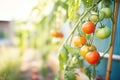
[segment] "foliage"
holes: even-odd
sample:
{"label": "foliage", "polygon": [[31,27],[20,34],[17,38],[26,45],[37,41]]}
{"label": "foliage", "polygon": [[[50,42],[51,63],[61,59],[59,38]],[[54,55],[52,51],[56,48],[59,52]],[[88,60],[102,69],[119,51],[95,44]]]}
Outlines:
{"label": "foliage", "polygon": [[6,55],[6,53],[3,54],[2,52],[0,55],[1,56],[0,59],[0,66],[1,64],[0,73],[0,80],[20,80],[24,79],[24,78],[20,71],[20,66],[21,62],[20,57],[16,56],[18,55],[12,56],[9,54]]}
{"label": "foliage", "polygon": [[75,19],[76,17],[77,12],[80,5],[81,0],[68,0],[67,4],[68,2],[68,19],[71,20]]}

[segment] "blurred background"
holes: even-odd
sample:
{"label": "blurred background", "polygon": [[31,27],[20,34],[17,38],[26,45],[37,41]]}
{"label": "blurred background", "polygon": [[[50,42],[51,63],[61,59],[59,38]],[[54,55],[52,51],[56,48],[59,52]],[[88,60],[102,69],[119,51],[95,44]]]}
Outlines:
{"label": "blurred background", "polygon": [[65,36],[66,36],[65,33],[69,32],[69,29],[66,30],[65,28],[63,29],[64,26],[69,26],[68,22],[66,21],[67,15],[66,17],[67,11],[67,6],[66,1],[68,0],[0,0],[0,80],[53,80],[57,71],[58,67],[57,55],[58,55],[57,51],[63,41]]}
{"label": "blurred background", "polygon": [[[84,6],[82,5],[79,6],[79,2],[75,3],[77,0],[0,0],[0,80],[54,80],[59,67],[58,64],[58,52],[60,47],[64,40],[67,36],[71,29],[73,25],[79,17],[83,12],[84,10]],[[120,66],[119,62],[120,60],[117,60],[113,59],[113,63],[111,71],[112,71],[111,76],[111,80],[119,80],[120,76],[115,73],[120,73]],[[97,68],[97,75],[99,75],[105,77],[107,62],[108,58],[104,58],[101,62],[99,66]],[[119,38],[120,31],[120,27],[117,27],[116,34],[115,42],[114,55],[116,56],[120,55],[120,49],[118,49],[120,46],[120,36]],[[108,44],[108,39],[101,41],[96,38],[95,37],[94,43],[100,52],[103,52],[106,48]],[[111,27],[110,21],[106,18],[103,22],[103,23]],[[120,19],[118,16],[118,22],[117,26],[119,26]],[[72,19],[72,22],[68,21]],[[80,76],[83,78],[84,75]],[[119,14],[120,12],[120,7],[119,9]],[[84,80],[88,80],[86,79],[81,79]],[[90,1],[92,0],[88,0],[86,1]]]}

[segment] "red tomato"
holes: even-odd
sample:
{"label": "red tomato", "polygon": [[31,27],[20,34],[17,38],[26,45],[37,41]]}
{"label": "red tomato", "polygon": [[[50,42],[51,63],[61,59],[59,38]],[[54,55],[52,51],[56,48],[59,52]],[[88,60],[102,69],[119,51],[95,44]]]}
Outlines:
{"label": "red tomato", "polygon": [[100,57],[99,53],[95,50],[90,52],[89,51],[86,55],[86,57],[85,57],[87,62],[92,65],[97,63],[98,61],[99,63]]}
{"label": "red tomato", "polygon": [[59,32],[57,36],[59,38],[63,38],[64,34],[63,36],[63,33]]}
{"label": "red tomato", "polygon": [[82,26],[82,31],[86,33],[86,34],[90,34],[94,32],[95,28],[95,26],[93,22],[89,21],[85,22]]}

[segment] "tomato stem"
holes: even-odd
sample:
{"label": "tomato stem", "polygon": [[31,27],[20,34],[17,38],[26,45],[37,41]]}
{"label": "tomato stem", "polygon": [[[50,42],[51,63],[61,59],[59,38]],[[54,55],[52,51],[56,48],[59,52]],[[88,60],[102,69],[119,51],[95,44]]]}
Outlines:
{"label": "tomato stem", "polygon": [[[110,39],[108,48],[107,48],[101,57],[101,59],[103,59],[105,55],[109,50],[111,46],[112,40],[112,36],[111,39]],[[112,16],[110,19],[112,23],[112,27],[114,25],[114,21]],[[112,28],[112,30],[113,30],[113,29]]]}

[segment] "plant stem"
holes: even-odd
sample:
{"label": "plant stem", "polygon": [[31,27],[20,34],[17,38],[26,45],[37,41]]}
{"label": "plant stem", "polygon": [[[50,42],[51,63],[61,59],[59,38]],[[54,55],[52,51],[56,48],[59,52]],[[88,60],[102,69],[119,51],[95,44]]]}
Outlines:
{"label": "plant stem", "polygon": [[70,37],[74,32],[78,26],[79,24],[86,15],[96,6],[98,5],[96,4],[98,4],[102,1],[100,0],[97,2],[85,12],[84,13],[78,20],[71,31],[66,39],[63,43],[62,46],[68,41]]}
{"label": "plant stem", "polygon": [[96,76],[96,67],[97,66],[93,65],[93,80],[94,80],[94,79]]}
{"label": "plant stem", "polygon": [[[112,41],[112,37],[111,36],[110,42],[108,47],[105,51],[101,57],[101,59],[103,59],[105,54],[108,52],[111,46]],[[112,27],[114,25],[114,21],[112,16],[111,19]],[[112,28],[112,30],[113,30],[113,29]]]}
{"label": "plant stem", "polygon": [[[83,14],[78,20],[75,24],[73,28],[66,39],[61,46],[59,52],[57,53],[59,53],[64,44],[65,44],[74,33],[74,32],[78,26],[81,21],[82,23],[82,20],[94,7],[98,5],[96,4],[98,4],[103,0],[100,0],[97,2],[91,7],[83,13]],[[57,79],[60,79],[60,76],[57,77],[59,78]],[[60,70],[60,74],[57,74],[60,75],[61,73],[61,72]]]}

